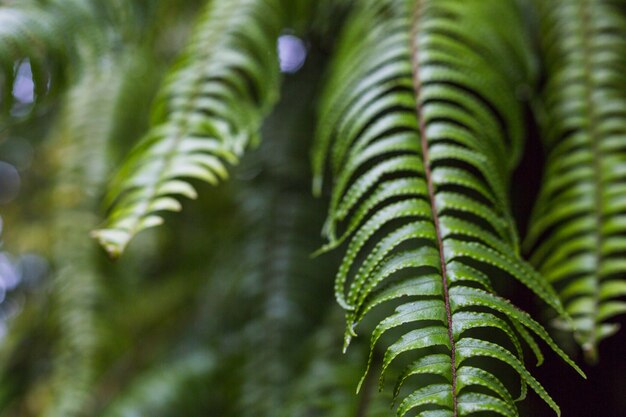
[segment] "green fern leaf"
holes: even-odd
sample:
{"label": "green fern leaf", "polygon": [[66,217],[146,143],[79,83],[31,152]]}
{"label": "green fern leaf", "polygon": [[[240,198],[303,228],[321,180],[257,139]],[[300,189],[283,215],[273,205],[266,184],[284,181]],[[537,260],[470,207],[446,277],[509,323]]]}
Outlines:
{"label": "green fern leaf", "polygon": [[[525,367],[521,339],[527,341],[540,363],[543,359],[534,339],[541,339],[582,375],[581,371],[552,340],[545,329],[528,315],[494,293],[490,281],[505,276],[520,281],[560,314],[565,314],[555,290],[518,256],[517,239],[506,191],[522,145],[523,127],[521,105],[515,97],[516,90],[530,77],[530,60],[515,3],[501,0],[427,0],[377,1],[361,0],[343,36],[321,110],[319,134],[313,156],[315,191],[319,193],[326,164],[334,177],[325,232],[330,242],[321,251],[330,250],[347,241],[347,251],[336,278],[336,298],[347,311],[346,347],[364,316],[378,305],[395,305],[395,312],[380,321],[372,333],[368,372],[376,345],[401,330],[400,337],[385,349],[380,380],[382,386],[386,372],[398,358],[410,354],[416,359],[399,377],[395,390],[397,396],[413,376],[431,376],[398,404],[398,417],[414,411],[419,416],[465,416],[487,411],[504,416],[518,416],[513,396],[493,372],[475,367],[474,357],[508,364],[521,380],[520,399],[525,397],[527,385],[559,414],[559,408]],[[474,337],[473,329],[486,328],[510,341],[504,345]]]}
{"label": "green fern leaf", "polygon": [[187,50],[166,81],[156,105],[155,125],[133,151],[111,184],[106,204],[112,207],[106,224],[93,234],[112,256],[118,256],[135,234],[144,229],[161,224],[163,220],[159,212],[181,210],[181,204],[175,197],[195,198],[197,192],[187,179],[196,179],[215,184],[227,177],[227,164],[236,164],[245,148],[254,143],[263,117],[276,99],[279,82],[278,60],[276,54],[276,39],[286,20],[278,0],[217,0],[210,3],[200,18]]}
{"label": "green fern leaf", "polygon": [[626,44],[626,15],[622,4],[611,1],[559,1],[541,3],[543,58],[546,66],[547,80],[543,93],[545,110],[544,137],[548,160],[542,191],[534,211],[530,230],[525,244],[532,253],[531,259],[546,279],[556,287],[567,311],[574,319],[577,340],[590,360],[595,360],[598,342],[617,331],[617,325],[605,321],[626,312],[626,264],[622,260],[626,245],[626,224],[623,220],[626,209],[626,172],[623,167],[626,159],[626,59],[624,55]]}
{"label": "green fern leaf", "polygon": [[54,371],[52,375],[52,389],[55,399],[42,415],[49,417],[71,417],[81,415],[91,398],[91,393],[95,380],[95,364],[93,358],[99,342],[99,337],[95,307],[101,300],[101,273],[94,265],[97,246],[89,238],[89,231],[97,222],[98,196],[106,177],[107,157],[107,144],[118,121],[116,107],[128,86],[125,78],[109,71],[109,65],[113,62],[130,78],[145,68],[130,54],[103,56],[84,67],[77,82],[67,93],[62,114],[57,127],[53,131],[52,145],[64,163],[58,171],[54,194],[55,208],[53,257],[58,267],[53,284],[55,306],[58,312],[59,340],[55,350]]}

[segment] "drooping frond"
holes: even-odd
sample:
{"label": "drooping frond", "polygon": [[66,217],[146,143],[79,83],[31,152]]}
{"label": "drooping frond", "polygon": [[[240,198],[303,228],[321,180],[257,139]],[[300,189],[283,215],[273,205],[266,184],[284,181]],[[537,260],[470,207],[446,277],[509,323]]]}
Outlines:
{"label": "drooping frond", "polygon": [[75,52],[76,40],[89,38],[78,34],[86,34],[86,29],[93,27],[95,23],[93,11],[89,0],[81,0],[38,2],[27,0],[0,7],[0,90],[2,94],[0,101],[4,112],[11,110],[17,97],[14,97],[15,82],[20,79],[20,64],[28,63],[34,84],[34,100],[38,100],[47,95],[50,88],[55,88],[56,77],[60,77],[61,63],[66,64]]}
{"label": "drooping frond", "polygon": [[624,256],[626,249],[626,14],[623,2],[607,0],[540,1],[542,51],[547,79],[543,90],[544,120],[544,141],[548,159],[542,190],[534,212],[526,245],[532,252],[532,261],[549,282],[556,287],[568,313],[574,318],[577,339],[588,357],[594,359],[598,342],[617,331],[617,324],[607,323],[608,319],[626,312],[626,263]]}
{"label": "drooping frond", "polygon": [[276,417],[283,414],[285,406],[304,359],[304,349],[292,349],[311,336],[320,319],[319,312],[323,312],[333,305],[330,291],[333,272],[337,265],[337,259],[328,259],[323,263],[311,258],[310,254],[319,243],[318,231],[324,220],[324,204],[314,199],[309,192],[310,172],[307,162],[310,145],[313,140],[314,110],[309,103],[318,95],[320,80],[319,63],[322,59],[315,52],[311,52],[303,69],[286,79],[282,89],[281,101],[263,126],[264,146],[249,156],[241,167],[243,171],[255,170],[257,174],[252,180],[232,185],[238,187],[237,196],[243,234],[231,250],[234,255],[223,266],[231,271],[234,258],[243,275],[242,288],[246,288],[247,322],[240,336],[245,350],[241,368],[244,377],[236,407],[231,415],[237,416],[247,414],[263,417]]}
{"label": "drooping frond", "polygon": [[[516,234],[508,208],[507,186],[522,145],[522,107],[514,94],[529,77],[529,58],[515,2],[496,0],[384,0],[361,1],[343,36],[321,111],[320,132],[313,158],[316,175],[315,187],[319,190],[325,160],[334,177],[329,215],[325,231],[330,241],[324,251],[348,242],[344,260],[336,278],[336,298],[347,311],[346,345],[355,334],[355,328],[369,311],[381,305],[395,305],[395,312],[378,322],[371,339],[371,350],[390,333],[400,335],[385,351],[380,384],[390,365],[410,352],[414,361],[397,381],[396,395],[412,376],[428,376],[399,404],[398,417],[416,411],[418,416],[466,416],[488,411],[506,417],[519,415],[510,389],[489,369],[476,366],[475,357],[508,364],[521,380],[521,398],[528,385],[558,413],[560,409],[523,365],[522,338],[542,361],[535,337],[543,340],[568,363],[581,372],[535,320],[493,292],[492,281],[506,277],[520,281],[560,314],[564,312],[555,291],[518,256]],[[489,327],[488,336],[474,330]]]}
{"label": "drooping frond", "polygon": [[[95,312],[100,292],[99,272],[95,260],[96,246],[89,237],[89,232],[97,223],[97,206],[107,170],[107,147],[112,132],[116,130],[117,107],[127,85],[125,77],[133,77],[138,69],[143,70],[143,66],[135,67],[138,61],[130,55],[120,55],[102,56],[84,68],[77,83],[68,91],[59,125],[53,133],[53,145],[60,165],[53,198],[55,203],[53,260],[57,267],[53,286],[55,307],[58,313],[59,337],[52,379],[54,400],[43,415],[47,417],[69,417],[81,415],[90,396],[95,377],[93,360],[98,341]],[[124,78],[112,71],[112,67],[123,70]]]}
{"label": "drooping frond", "polygon": [[175,197],[196,197],[196,190],[187,180],[192,178],[215,184],[227,177],[227,164],[236,164],[244,149],[257,141],[257,133],[264,116],[277,97],[279,74],[275,40],[286,21],[279,0],[212,0],[199,19],[188,48],[166,81],[156,105],[154,126],[133,151],[111,184],[107,202],[111,206],[107,224],[93,234],[112,256],[119,255],[133,236],[143,229],[161,224],[162,218],[159,212],[180,210],[180,203]]}
{"label": "drooping frond", "polygon": [[[78,99],[78,103],[69,101],[65,116],[67,125],[60,129],[56,146],[63,158],[63,168],[59,171],[57,196],[59,203],[55,217],[55,235],[54,260],[59,266],[54,278],[54,295],[59,317],[59,339],[53,379],[53,388],[56,399],[45,416],[76,416],[86,400],[93,377],[91,363],[96,342],[93,312],[97,297],[98,275],[92,263],[93,248],[88,244],[89,225],[94,224],[99,182],[104,178],[104,143],[101,137],[82,137],[83,129],[75,130],[69,127],[72,120],[79,120],[83,127],[90,122],[73,111],[77,109],[86,110],[79,106],[85,104],[85,88],[92,89],[91,78],[88,83],[71,90],[68,96],[69,100]],[[93,95],[94,102],[102,98],[97,95]]]}

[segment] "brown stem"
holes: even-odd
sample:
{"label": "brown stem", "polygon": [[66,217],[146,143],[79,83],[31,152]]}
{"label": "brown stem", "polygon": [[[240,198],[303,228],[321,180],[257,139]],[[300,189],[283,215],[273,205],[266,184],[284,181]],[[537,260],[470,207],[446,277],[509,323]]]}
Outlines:
{"label": "brown stem", "polygon": [[447,267],[444,252],[444,245],[441,230],[439,216],[436,201],[436,194],[433,182],[429,154],[429,147],[428,140],[426,136],[426,123],[420,98],[421,96],[422,85],[420,77],[420,70],[418,38],[419,34],[419,24],[421,16],[423,0],[416,0],[416,4],[413,19],[411,33],[412,68],[413,72],[413,82],[416,98],[416,110],[419,121],[419,127],[424,169],[428,192],[431,205],[433,220],[435,228],[438,248],[440,255],[441,272],[443,284],[443,295],[447,318],[448,334],[450,343],[451,355],[451,377],[453,408],[453,416],[458,417],[458,410],[456,364],[456,347],[453,333],[452,318],[449,296],[449,289],[447,273]]}

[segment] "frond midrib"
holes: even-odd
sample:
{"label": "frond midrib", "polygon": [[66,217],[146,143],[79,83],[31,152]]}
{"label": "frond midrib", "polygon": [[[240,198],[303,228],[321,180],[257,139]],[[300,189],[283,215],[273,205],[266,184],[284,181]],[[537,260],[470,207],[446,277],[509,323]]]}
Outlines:
{"label": "frond midrib", "polygon": [[[588,0],[582,0],[579,11],[582,31],[582,56],[584,76],[584,91],[586,108],[589,118],[589,122],[587,127],[592,155],[593,176],[595,185],[593,194],[595,207],[594,214],[594,220],[596,224],[594,236],[596,242],[593,254],[596,262],[594,270],[596,275],[600,275],[598,269],[602,262],[602,245],[603,241],[602,224],[602,215],[604,211],[601,160],[602,156],[599,146],[599,139],[596,127],[598,118],[593,91],[592,68],[593,66],[590,55],[592,51],[589,41],[590,35],[590,20],[591,6]],[[592,316],[594,324],[591,329],[589,341],[583,344],[584,353],[593,361],[596,355],[597,343],[597,322],[600,300],[600,276],[593,280],[594,287]]]}
{"label": "frond midrib", "polygon": [[419,48],[417,40],[419,33],[419,25],[422,14],[422,0],[415,0],[413,16],[411,23],[410,44],[412,66],[412,78],[416,102],[416,112],[418,120],[425,179],[427,184],[427,190],[431,206],[432,216],[440,259],[443,295],[446,313],[448,338],[450,343],[451,375],[451,392],[453,404],[453,417],[458,417],[458,400],[456,390],[457,383],[456,366],[456,347],[453,329],[453,321],[450,301],[448,277],[444,246],[435,192],[429,155],[429,146],[426,134],[426,123],[421,102],[422,83],[420,75]]}

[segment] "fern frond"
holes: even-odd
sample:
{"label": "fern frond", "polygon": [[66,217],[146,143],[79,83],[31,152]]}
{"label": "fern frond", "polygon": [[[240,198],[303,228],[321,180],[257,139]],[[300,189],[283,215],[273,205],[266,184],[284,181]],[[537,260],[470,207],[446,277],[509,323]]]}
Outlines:
{"label": "fern frond", "polygon": [[156,105],[154,126],[133,151],[111,184],[106,204],[111,206],[107,223],[93,234],[112,256],[118,256],[135,234],[142,230],[162,223],[161,211],[180,211],[181,204],[175,197],[196,197],[196,191],[187,179],[196,179],[215,184],[227,177],[227,164],[236,164],[245,148],[257,141],[257,134],[263,117],[277,98],[279,82],[279,71],[276,53],[276,39],[286,20],[278,0],[217,0],[210,2],[200,18],[187,50],[166,81]]}
{"label": "fern frond", "polygon": [[[83,136],[85,129],[92,120],[82,118],[77,108],[84,114],[86,105],[93,106],[94,102],[103,103],[102,95],[87,93],[85,89],[91,90],[93,78],[88,77],[68,93],[68,105],[64,115],[63,127],[59,129],[55,146],[63,154],[64,164],[58,175],[57,194],[59,199],[55,221],[55,236],[54,259],[59,268],[55,275],[54,286],[55,303],[58,311],[60,334],[53,378],[53,389],[56,400],[46,412],[45,416],[75,416],[79,413],[89,395],[89,389],[93,376],[92,356],[96,341],[93,309],[97,299],[99,278],[92,261],[93,248],[88,245],[89,224],[95,224],[95,214],[97,190],[104,176],[104,139],[91,129],[86,129],[93,135]],[[93,102],[85,102],[86,98],[93,98]]]}
{"label": "fern frond", "polygon": [[[53,145],[60,166],[54,196],[55,207],[53,259],[57,268],[53,285],[55,306],[58,312],[59,337],[52,381],[52,388],[55,399],[43,415],[50,417],[69,417],[81,415],[90,396],[95,377],[93,359],[98,340],[95,309],[101,293],[100,275],[95,260],[96,248],[88,233],[97,223],[98,200],[107,172],[107,148],[112,132],[116,130],[120,97],[127,92],[126,77],[132,78],[138,70],[144,70],[139,60],[130,54],[100,56],[83,69],[76,84],[68,91],[59,123],[53,134]],[[110,70],[111,66],[123,71],[124,77]],[[135,92],[142,82],[137,82]]]}
{"label": "fern frond", "polygon": [[[465,416],[487,411],[507,417],[518,415],[512,394],[492,371],[475,367],[474,357],[508,364],[521,380],[521,399],[528,385],[559,414],[558,406],[524,366],[520,339],[527,341],[541,362],[535,338],[541,339],[578,372],[582,372],[531,317],[494,293],[491,282],[504,276],[520,281],[558,312],[564,313],[556,292],[517,255],[517,237],[511,218],[506,190],[521,149],[523,133],[522,108],[514,93],[529,78],[529,58],[518,12],[513,2],[498,0],[438,0],[361,1],[344,34],[321,111],[320,132],[313,158],[316,175],[315,186],[319,192],[325,159],[334,178],[326,230],[330,242],[323,250],[333,249],[347,240],[347,251],[336,278],[336,298],[347,311],[346,347],[355,334],[355,328],[367,313],[379,305],[396,305],[396,311],[379,322],[372,334],[371,350],[390,333],[403,332],[385,351],[380,382],[391,364],[410,351],[415,360],[398,380],[396,395],[410,377],[430,375],[398,405],[398,417],[414,411],[419,416]],[[493,337],[477,338],[477,329],[488,328],[488,335],[500,333],[508,342]]]}
{"label": "fern frond", "polygon": [[547,76],[543,97],[545,111],[544,138],[548,159],[542,190],[534,211],[526,246],[532,250],[532,260],[548,281],[556,287],[567,310],[576,325],[576,337],[588,357],[594,359],[599,341],[617,332],[617,325],[606,321],[617,315],[626,313],[626,263],[623,258],[626,251],[626,170],[626,55],[626,16],[622,3],[608,0],[590,1],[558,1],[540,2],[542,48]]}
{"label": "fern frond", "polygon": [[242,336],[242,346],[255,348],[244,353],[241,372],[246,375],[240,389],[241,394],[233,415],[252,414],[259,417],[271,417],[292,415],[286,409],[286,404],[303,363],[303,349],[292,349],[295,344],[302,345],[304,340],[311,338],[320,318],[319,313],[327,310],[333,303],[329,290],[338,259],[328,259],[323,264],[310,258],[310,254],[320,242],[317,233],[324,220],[324,204],[311,196],[307,189],[310,178],[310,172],[306,163],[313,138],[314,110],[309,103],[318,95],[320,82],[319,55],[312,52],[307,58],[307,64],[302,70],[286,79],[283,85],[280,103],[264,124],[262,135],[267,138],[263,146],[248,157],[240,169],[244,171],[252,169],[258,173],[253,180],[231,184],[238,187],[238,200],[235,205],[239,208],[241,218],[235,222],[242,227],[243,233],[229,253],[235,254],[223,263],[226,270],[233,271],[233,261],[242,271],[244,281],[241,286],[248,295],[242,302],[248,306],[247,319]]}
{"label": "fern frond", "polygon": [[[309,255],[315,244],[313,225],[321,223],[320,211],[313,210],[317,205],[310,202],[310,196],[277,189],[273,185],[256,182],[253,190],[247,190],[242,206],[247,206],[244,212],[253,222],[247,221],[246,244],[240,245],[237,252],[247,263],[246,288],[255,288],[256,293],[250,303],[253,307],[249,313],[254,319],[247,322],[243,337],[243,346],[256,346],[253,352],[249,352],[243,360],[243,371],[246,376],[241,388],[241,397],[238,403],[239,414],[247,410],[258,416],[275,416],[285,402],[287,393],[295,376],[294,368],[299,352],[294,352],[291,347],[305,337],[312,324],[311,318],[307,316],[307,308],[316,308],[322,305],[332,305],[331,300],[320,301],[320,292],[311,285],[318,277],[319,269]],[[333,274],[328,268],[321,268],[327,271],[327,278]]]}

